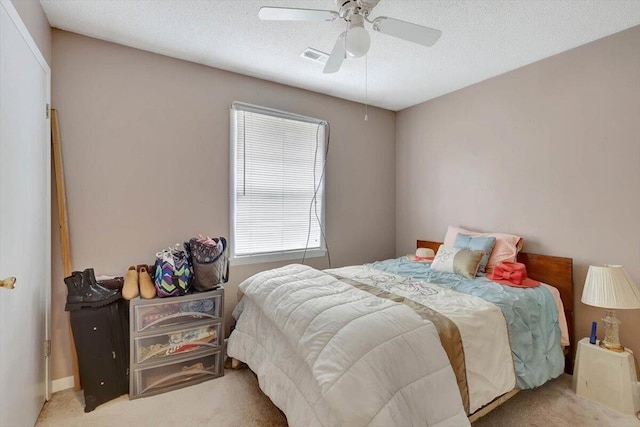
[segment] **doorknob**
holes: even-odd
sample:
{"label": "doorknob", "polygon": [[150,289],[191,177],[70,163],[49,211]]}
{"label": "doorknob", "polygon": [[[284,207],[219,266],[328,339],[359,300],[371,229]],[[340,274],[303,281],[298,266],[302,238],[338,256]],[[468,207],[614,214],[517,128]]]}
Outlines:
{"label": "doorknob", "polygon": [[9,277],[1,281],[0,282],[0,287],[3,287],[9,289],[13,289],[15,288],[15,284],[17,280],[16,277]]}

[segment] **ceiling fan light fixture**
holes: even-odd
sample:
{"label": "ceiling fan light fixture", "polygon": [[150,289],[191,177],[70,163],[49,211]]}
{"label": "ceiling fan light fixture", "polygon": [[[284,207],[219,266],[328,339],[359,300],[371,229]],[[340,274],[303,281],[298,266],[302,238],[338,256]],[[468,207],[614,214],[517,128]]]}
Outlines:
{"label": "ceiling fan light fixture", "polygon": [[346,35],[346,50],[350,57],[355,57],[355,58],[364,56],[369,50],[371,41],[370,36],[366,29],[364,27],[362,16],[354,14],[349,25],[349,29]]}
{"label": "ceiling fan light fixture", "polygon": [[[324,74],[335,73],[339,71],[345,59],[362,57],[367,54],[371,44],[371,38],[364,25],[365,20],[372,26],[373,31],[426,46],[432,46],[441,36],[441,31],[420,25],[383,16],[379,16],[374,19],[370,19],[370,15],[373,9],[382,0],[334,0],[338,11],[265,6],[260,8],[258,15],[261,20],[292,21],[333,21],[338,19],[348,24],[347,31],[342,32],[336,40],[323,69]],[[309,59],[316,60],[317,54],[311,53],[302,56]]]}

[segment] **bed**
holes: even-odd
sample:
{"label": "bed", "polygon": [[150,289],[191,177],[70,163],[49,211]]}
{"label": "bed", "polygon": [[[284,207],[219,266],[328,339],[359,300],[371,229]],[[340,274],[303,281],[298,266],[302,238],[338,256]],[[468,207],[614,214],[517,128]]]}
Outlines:
{"label": "bed", "polygon": [[[534,290],[512,289],[484,279],[463,280],[436,273],[403,257],[366,265],[319,271],[306,266],[292,265],[259,273],[240,285],[243,297],[234,311],[237,323],[228,343],[228,355],[244,362],[256,373],[261,388],[286,415],[290,425],[427,425],[444,426],[469,424],[513,396],[520,388],[533,388],[558,375],[571,365],[572,337],[565,337],[565,347],[561,347],[559,321],[564,313],[569,332],[572,327],[572,259],[520,253],[517,260],[526,265],[529,277],[553,286]],[[437,250],[441,243],[418,240],[417,246]],[[496,295],[473,295],[486,293],[493,285]],[[553,291],[560,298],[554,302]]]}

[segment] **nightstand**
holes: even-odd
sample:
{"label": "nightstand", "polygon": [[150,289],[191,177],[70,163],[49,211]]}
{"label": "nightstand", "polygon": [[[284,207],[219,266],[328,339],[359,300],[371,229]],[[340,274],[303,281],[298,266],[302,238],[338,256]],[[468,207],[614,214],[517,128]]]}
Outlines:
{"label": "nightstand", "polygon": [[601,348],[596,344],[590,344],[588,338],[584,338],[578,343],[572,387],[578,396],[623,413],[634,415],[640,410],[640,395],[633,355],[629,350],[624,352],[616,352]]}

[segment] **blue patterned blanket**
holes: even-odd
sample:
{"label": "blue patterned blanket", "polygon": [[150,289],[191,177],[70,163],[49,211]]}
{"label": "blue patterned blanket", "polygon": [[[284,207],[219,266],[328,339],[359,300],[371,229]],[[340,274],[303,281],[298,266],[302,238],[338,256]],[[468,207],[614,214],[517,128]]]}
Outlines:
{"label": "blue patterned blanket", "polygon": [[493,282],[484,277],[468,279],[456,274],[432,271],[427,264],[411,262],[405,257],[367,264],[372,268],[436,284],[464,293],[480,297],[497,305],[502,311],[507,322],[517,378],[517,387],[521,389],[535,388],[562,374],[564,367],[564,357],[560,342],[561,333],[558,318],[558,311],[552,295],[545,287],[523,288],[510,287]]}

